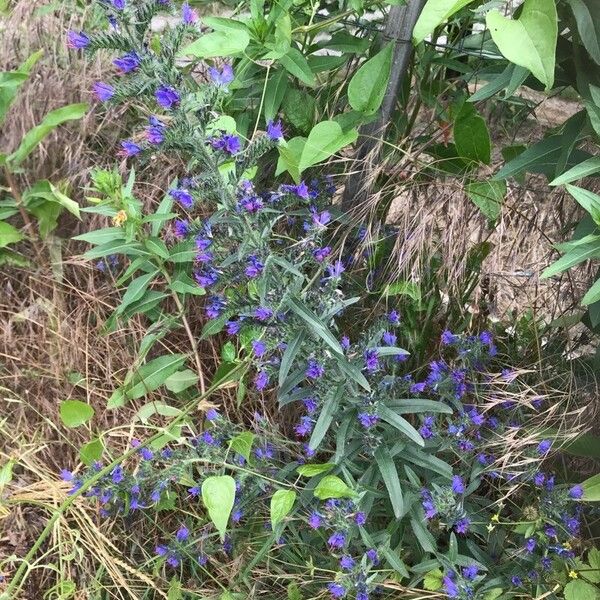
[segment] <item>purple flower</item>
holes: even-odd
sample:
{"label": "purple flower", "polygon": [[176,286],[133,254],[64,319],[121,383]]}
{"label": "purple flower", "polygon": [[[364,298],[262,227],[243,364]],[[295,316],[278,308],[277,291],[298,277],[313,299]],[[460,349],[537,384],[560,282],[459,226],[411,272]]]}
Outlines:
{"label": "purple flower", "polygon": [[213,408],[211,408],[207,411],[206,415],[206,419],[211,422],[216,420],[219,418],[219,414],[217,410]]}
{"label": "purple flower", "polygon": [[159,556],[163,557],[167,555],[168,551],[167,547],[163,545],[157,545],[155,548],[155,553]]}
{"label": "purple flower", "polygon": [[226,302],[224,298],[218,295],[208,297],[205,307],[206,313],[209,318],[213,319],[219,317],[226,305]]}
{"label": "purple flower", "polygon": [[245,272],[246,276],[250,278],[254,278],[261,274],[264,268],[264,265],[256,256],[252,255],[248,257],[248,263],[246,267]]}
{"label": "purple flower", "polygon": [[70,482],[74,480],[74,475],[71,471],[64,469],[63,468],[60,472],[61,479],[66,482]]}
{"label": "purple flower", "polygon": [[306,416],[300,417],[300,422],[294,428],[296,435],[300,437],[305,437],[311,433],[313,425],[313,422],[310,417]]}
{"label": "purple flower", "polygon": [[463,481],[462,477],[458,475],[454,475],[452,478],[452,491],[456,494],[464,494],[465,490],[464,482]]}
{"label": "purple flower", "polygon": [[569,496],[573,499],[581,499],[583,496],[583,489],[581,485],[577,484],[570,488],[569,492]]}
{"label": "purple flower", "polygon": [[465,517],[458,520],[454,523],[454,528],[456,532],[460,534],[464,534],[468,533],[471,523],[469,518]]}
{"label": "purple flower", "polygon": [[194,205],[194,199],[189,190],[185,189],[172,189],[169,191],[169,195],[179,202],[184,208],[189,209]]}
{"label": "purple flower", "polygon": [[451,598],[456,598],[459,594],[459,589],[454,581],[456,574],[452,571],[451,571],[443,577],[442,582],[447,595]]}
{"label": "purple flower", "polygon": [[511,582],[513,586],[517,587],[521,587],[523,582],[522,581],[521,577],[515,575],[511,577]]}
{"label": "purple flower", "polygon": [[324,247],[313,250],[313,255],[316,261],[319,262],[323,262],[331,253],[331,249],[328,245]]}
{"label": "purple flower", "polygon": [[178,92],[172,87],[163,85],[158,88],[155,92],[155,97],[158,104],[162,107],[166,109],[170,109],[178,105],[180,101],[180,96]]}
{"label": "purple flower", "polygon": [[99,101],[104,102],[108,101],[113,97],[115,92],[115,88],[107,83],[101,82],[96,82],[93,86],[92,91],[94,98]]}
{"label": "purple flower", "polygon": [[467,580],[472,581],[477,577],[478,573],[478,567],[475,565],[468,565],[462,569],[462,573],[463,577]]}
{"label": "purple flower", "polygon": [[385,345],[391,346],[395,346],[397,342],[397,337],[393,332],[385,331],[382,338]]}
{"label": "purple flower", "polygon": [[113,483],[117,484],[123,481],[124,479],[124,475],[123,468],[119,465],[115,467],[111,473],[111,478]]}
{"label": "purple flower", "polygon": [[418,393],[422,393],[426,388],[427,383],[425,382],[419,382],[412,384],[410,388],[410,392],[418,394]]}
{"label": "purple flower", "polygon": [[319,529],[323,524],[323,520],[320,514],[316,512],[312,512],[308,520],[308,525],[313,529]]}
{"label": "purple flower", "polygon": [[327,588],[333,599],[339,599],[344,598],[346,594],[346,590],[343,585],[336,582],[332,582],[328,584]]}
{"label": "purple flower", "polygon": [[323,366],[314,359],[310,359],[308,362],[308,366],[305,372],[307,377],[314,380],[318,379],[324,375],[325,370]]}
{"label": "purple flower", "polygon": [[141,64],[141,60],[139,56],[136,52],[130,52],[123,55],[123,56],[113,60],[113,64],[123,73],[128,73],[137,70]]}
{"label": "purple flower", "polygon": [[329,538],[327,543],[331,548],[336,549],[340,549],[344,547],[346,543],[346,538],[344,533],[339,531],[335,531]]}
{"label": "purple flower", "polygon": [[532,554],[535,549],[537,544],[535,539],[533,538],[528,538],[526,541],[525,545],[525,549],[527,553]]}
{"label": "purple flower", "polygon": [[254,317],[261,322],[264,322],[270,319],[273,315],[273,311],[267,307],[259,306],[254,312]]}
{"label": "purple flower", "polygon": [[192,24],[197,21],[198,15],[194,9],[192,9],[188,2],[182,3],[182,17],[183,23],[188,25]]}
{"label": "purple flower", "polygon": [[176,568],[179,566],[180,562],[178,557],[172,554],[170,555],[169,555],[166,561],[168,565],[172,567],[172,568]]}
{"label": "purple flower", "polygon": [[253,351],[256,356],[260,358],[261,357],[265,354],[267,347],[265,343],[261,340],[253,340],[251,343]]}
{"label": "purple flower", "polygon": [[209,74],[211,78],[216,85],[220,87],[224,87],[228,84],[232,82],[234,78],[234,73],[230,64],[224,64],[221,71],[214,67],[209,67]]}
{"label": "purple flower", "polygon": [[547,536],[553,538],[557,538],[557,532],[555,527],[547,524],[544,528],[544,531]]}
{"label": "purple flower", "polygon": [[479,338],[482,343],[491,346],[493,342],[493,337],[491,333],[487,331],[485,331],[480,333]]}
{"label": "purple flower", "polygon": [[254,380],[254,383],[257,390],[262,390],[266,388],[269,382],[269,376],[266,371],[261,370],[257,374]]}
{"label": "purple flower", "polygon": [[114,8],[118,10],[122,10],[124,9],[126,4],[125,0],[112,0],[112,4]]}
{"label": "purple flower", "polygon": [[77,32],[70,30],[67,34],[67,47],[70,49],[85,49],[90,43],[90,38],[83,32]]}
{"label": "purple flower", "polygon": [[363,526],[365,525],[367,521],[367,517],[365,513],[361,511],[360,511],[358,512],[357,512],[354,518],[355,522],[358,526]]}
{"label": "purple flower", "polygon": [[377,551],[373,548],[367,550],[366,555],[367,559],[375,566],[379,563],[379,559]]}
{"label": "purple flower", "polygon": [[392,310],[388,315],[387,317],[389,322],[394,325],[399,325],[400,323],[400,317],[399,313],[395,310]]}
{"label": "purple flower", "polygon": [[210,141],[211,146],[216,150],[220,150],[232,156],[239,152],[241,149],[241,141],[237,135],[229,134],[223,134],[218,138],[212,138]]}
{"label": "purple flower", "polygon": [[544,455],[548,453],[551,448],[552,444],[553,443],[549,440],[543,440],[538,444],[537,449],[537,453],[541,455]]}
{"label": "purple flower", "polygon": [[365,350],[363,357],[364,357],[365,365],[366,369],[370,372],[374,372],[378,370],[380,366],[379,361],[378,350],[374,348],[370,348]]}
{"label": "purple flower", "polygon": [[344,570],[349,571],[353,569],[355,565],[355,561],[351,556],[347,555],[343,555],[341,558],[339,563],[341,568]]}
{"label": "purple flower", "polygon": [[208,557],[206,554],[202,554],[198,556],[197,561],[200,566],[205,566],[208,562]]}
{"label": "purple flower", "polygon": [[235,321],[231,320],[226,322],[226,330],[229,336],[230,335],[237,335],[241,327],[242,322],[239,320]]}
{"label": "purple flower", "polygon": [[271,120],[267,123],[267,134],[268,138],[274,141],[278,141],[283,139],[283,133],[282,124],[281,120],[275,122]]}
{"label": "purple flower", "polygon": [[142,148],[131,140],[125,140],[121,142],[121,149],[119,153],[121,156],[130,157],[134,156],[138,154],[142,151]]}
{"label": "purple flower", "polygon": [[357,417],[360,423],[365,429],[369,429],[374,426],[379,422],[380,418],[378,415],[365,412],[360,412]]}
{"label": "purple flower", "polygon": [[441,341],[443,345],[451,345],[455,343],[459,340],[459,339],[460,338],[449,331],[447,330],[442,333],[441,337]]}
{"label": "purple flower", "polygon": [[183,524],[176,533],[176,540],[181,543],[182,543],[188,539],[189,535],[189,530]]}
{"label": "purple flower", "polygon": [[327,211],[323,211],[319,214],[316,210],[312,212],[312,221],[314,226],[321,228],[325,228],[327,224],[331,221],[331,214]]}
{"label": "purple flower", "polygon": [[189,234],[190,230],[189,222],[184,219],[179,219],[175,221],[173,228],[174,234],[178,238],[184,238]]}
{"label": "purple flower", "polygon": [[161,144],[164,140],[164,125],[160,126],[150,126],[146,128],[146,138],[150,144],[157,145]]}
{"label": "purple flower", "polygon": [[153,459],[154,457],[154,453],[149,448],[145,447],[140,449],[140,454],[143,460],[149,461]]}
{"label": "purple flower", "polygon": [[197,497],[201,495],[201,486],[194,486],[188,489],[188,493],[193,497]]}

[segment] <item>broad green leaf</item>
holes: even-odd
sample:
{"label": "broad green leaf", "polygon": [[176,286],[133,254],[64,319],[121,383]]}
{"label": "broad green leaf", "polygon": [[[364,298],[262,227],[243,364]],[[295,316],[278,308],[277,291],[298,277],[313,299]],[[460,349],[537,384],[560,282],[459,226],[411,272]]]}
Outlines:
{"label": "broad green leaf", "polygon": [[315,121],[316,107],[316,99],[306,91],[290,87],[287,91],[283,100],[283,111],[287,118],[293,126],[303,134],[309,133]]}
{"label": "broad green leaf", "polygon": [[356,495],[354,491],[346,485],[344,481],[338,477],[333,475],[327,475],[319,482],[314,491],[314,496],[321,500],[324,500],[332,498],[351,498]]}
{"label": "broad green leaf", "polygon": [[380,446],[375,452],[374,457],[388,492],[388,496],[392,505],[394,516],[398,519],[402,517],[404,512],[404,505],[402,491],[400,482],[395,464],[388,450],[385,446]]}
{"label": "broad green leaf", "polygon": [[440,569],[434,569],[426,574],[423,582],[423,586],[425,590],[432,591],[439,591],[442,587],[442,582],[443,574]]}
{"label": "broad green leaf", "polygon": [[600,279],[598,279],[590,288],[586,293],[582,299],[581,302],[582,305],[587,306],[592,304],[600,300]]}
{"label": "broad green leaf", "polygon": [[582,42],[591,57],[596,63],[600,65],[600,3],[596,0],[567,0],[572,10],[576,20],[578,32]]}
{"label": "broad green leaf", "polygon": [[228,521],[234,504],[235,496],[235,480],[230,476],[225,475],[221,476],[211,476],[205,479],[202,484],[202,494],[203,502],[208,512],[210,518],[219,533],[222,541],[224,538]]}
{"label": "broad green leaf", "polygon": [[502,203],[506,194],[507,189],[505,181],[499,181],[488,180],[484,181],[471,181],[465,186],[465,190],[468,196],[475,205],[479,207],[482,213],[489,219],[495,221],[501,214]]}
{"label": "broad green leaf", "polygon": [[253,432],[245,431],[232,438],[230,442],[230,447],[236,452],[242,456],[249,462],[251,457],[251,452],[254,441],[256,436]]}
{"label": "broad green leaf", "polygon": [[117,239],[112,241],[100,244],[94,248],[87,251],[83,254],[83,258],[90,260],[107,256],[113,254],[122,254],[132,256],[142,255],[149,256],[148,252],[142,248],[140,244],[136,242],[128,242]]}
{"label": "broad green leaf", "polygon": [[394,48],[394,43],[389,43],[377,54],[358,69],[350,81],[348,88],[348,100],[353,109],[368,114],[373,114],[379,109],[385,95],[389,79]]}
{"label": "broad green leaf", "polygon": [[529,70],[538,80],[544,84],[547,90],[551,88],[554,82],[555,58],[558,33],[558,21],[555,0],[525,0],[522,11],[518,19],[509,19],[496,10],[489,11],[486,17],[486,23],[493,39],[503,56],[512,62]]}
{"label": "broad green leaf", "polygon": [[184,47],[178,54],[180,57],[191,56],[198,58],[208,58],[230,56],[244,52],[250,41],[248,33],[240,29],[233,34],[231,32],[217,31],[202,35],[199,39]]}
{"label": "broad green leaf", "polygon": [[581,579],[574,579],[566,584],[563,591],[565,600],[600,600],[600,589],[593,585]]}
{"label": "broad green leaf", "polygon": [[202,16],[202,23],[217,31],[229,32],[235,35],[233,32],[242,32],[249,33],[248,25],[240,21],[228,18],[211,16]]}
{"label": "broad green leaf", "polygon": [[79,453],[81,461],[85,464],[89,466],[95,462],[100,460],[103,454],[104,446],[101,439],[97,438],[83,445]]}
{"label": "broad green leaf", "polygon": [[65,426],[72,428],[77,427],[92,419],[95,413],[94,408],[85,402],[78,400],[66,400],[61,402],[59,409],[60,418]]}
{"label": "broad green leaf", "polygon": [[119,227],[108,227],[76,236],[72,238],[74,240],[87,242],[88,243],[97,245],[115,241],[121,241],[125,239],[125,231]]}
{"label": "broad green leaf", "polygon": [[586,189],[567,184],[566,189],[575,199],[592,217],[596,222],[600,222],[600,196]]}
{"label": "broad green leaf", "polygon": [[332,469],[336,465],[332,463],[324,463],[322,464],[308,464],[297,467],[296,471],[301,475],[307,477],[312,477],[326,472]]}
{"label": "broad green leaf", "polygon": [[491,144],[489,132],[484,119],[477,114],[472,104],[464,104],[455,121],[453,130],[456,149],[460,157],[469,160],[489,164],[491,159]]}
{"label": "broad green leaf", "polygon": [[265,98],[263,106],[263,112],[265,121],[274,120],[282,103],[288,87],[288,76],[285,69],[278,69],[271,73],[267,84],[265,94]]}
{"label": "broad green leaf", "polygon": [[165,380],[165,386],[170,392],[179,393],[192,386],[195,385],[198,380],[198,375],[190,369],[187,369],[175,372]]}
{"label": "broad green leaf", "polygon": [[333,155],[343,148],[355,142],[358,136],[358,132],[354,129],[344,132],[339,124],[334,121],[323,121],[314,126],[309,135],[304,146],[300,160],[299,167],[299,171],[302,172],[309,167],[325,160]]}
{"label": "broad green leaf", "polygon": [[146,404],[138,410],[135,416],[142,424],[148,424],[151,417],[157,414],[162,416],[171,417],[175,417],[181,415],[181,410],[164,402],[153,401]]}
{"label": "broad green leaf", "polygon": [[584,491],[583,499],[586,501],[599,502],[600,500],[600,474],[597,474],[586,480],[581,484]]}
{"label": "broad green leaf", "polygon": [[290,174],[296,183],[300,183],[300,172],[299,165],[306,142],[306,138],[302,137],[294,137],[285,144],[279,144],[278,149],[280,157],[277,164],[276,175],[280,174],[287,170]]}
{"label": "broad green leaf", "polygon": [[221,356],[224,362],[234,362],[237,356],[237,352],[234,344],[228,340],[221,350]]}
{"label": "broad green leaf", "polygon": [[600,156],[594,156],[576,165],[553,180],[549,185],[554,186],[566,184],[600,172]]}
{"label": "broad green leaf", "polygon": [[152,272],[142,275],[132,280],[128,286],[126,291],[123,296],[121,302],[116,310],[116,314],[122,314],[128,306],[141,299],[150,284],[157,274],[157,270]]}
{"label": "broad green leaf", "polygon": [[415,44],[419,43],[432,33],[437,26],[443,23],[458,11],[472,2],[474,0],[428,0],[425,5],[414,27],[412,36]]}
{"label": "broad green leaf", "polygon": [[296,499],[296,492],[292,490],[277,490],[271,499],[270,508],[271,525],[273,529],[291,512]]}
{"label": "broad green leaf", "polygon": [[23,234],[16,228],[10,224],[4,221],[0,221],[0,248],[3,248],[11,244],[18,242],[24,238]]}
{"label": "broad green leaf", "polygon": [[80,219],[80,211],[78,203],[70,198],[50,182],[48,182],[52,195],[51,201],[55,201],[69,212],[79,219]]}
{"label": "broad green leaf", "polygon": [[287,53],[278,60],[284,68],[292,75],[307,85],[312,86],[315,84],[315,77],[309,66],[305,57],[298,49],[292,47]]}
{"label": "broad green leaf", "polygon": [[23,138],[20,145],[15,152],[8,156],[7,161],[11,169],[19,166],[22,161],[31,153],[42,140],[58,126],[68,121],[81,119],[86,113],[89,105],[83,103],[65,106],[50,112],[45,116],[41,123],[27,132]]}
{"label": "broad green leaf", "polygon": [[379,407],[379,414],[382,419],[397,429],[418,445],[420,446],[424,446],[424,440],[416,429],[407,421],[403,418],[399,416],[389,408],[385,406]]}
{"label": "broad green leaf", "polygon": [[133,376],[131,384],[126,391],[126,395],[133,400],[141,397],[163,385],[168,377],[180,369],[185,362],[187,356],[180,354],[170,354],[158,357],[141,366]]}
{"label": "broad green leaf", "polygon": [[557,261],[548,267],[542,272],[541,277],[543,279],[548,278],[569,269],[578,264],[592,258],[600,258],[600,243],[592,243],[574,247]]}
{"label": "broad green leaf", "polygon": [[228,318],[229,318],[227,314],[223,314],[217,318],[207,321],[204,326],[202,330],[200,338],[201,340],[205,339],[222,331]]}

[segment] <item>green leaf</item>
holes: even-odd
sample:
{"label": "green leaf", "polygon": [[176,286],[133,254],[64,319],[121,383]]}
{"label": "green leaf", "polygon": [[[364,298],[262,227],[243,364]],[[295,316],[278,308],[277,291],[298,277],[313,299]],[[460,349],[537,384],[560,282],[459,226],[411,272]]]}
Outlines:
{"label": "green leaf", "polygon": [[3,248],[11,244],[18,242],[24,238],[23,234],[16,228],[8,223],[4,221],[0,221],[0,248]]}
{"label": "green leaf", "polygon": [[36,147],[42,140],[58,126],[68,121],[81,119],[86,113],[89,106],[85,103],[68,105],[50,112],[46,115],[40,124],[27,132],[23,138],[20,145],[15,152],[8,156],[7,160],[11,169],[17,167]]}
{"label": "green leaf", "polygon": [[345,390],[345,385],[340,385],[337,390],[333,391],[327,395],[323,406],[316,422],[309,441],[309,445],[310,449],[315,450],[319,445],[326,434],[337,412],[339,401]]}
{"label": "green leaf", "polygon": [[557,261],[548,267],[542,272],[541,277],[543,279],[548,278],[569,269],[578,264],[589,259],[600,257],[600,243],[590,243],[574,247]]}
{"label": "green leaf", "polygon": [[234,362],[237,356],[237,352],[234,344],[229,340],[223,347],[221,351],[221,355],[222,359],[226,362]]}
{"label": "green leaf", "polygon": [[179,393],[192,386],[195,385],[198,380],[198,375],[190,369],[187,369],[175,372],[166,379],[164,383],[167,389],[175,393]]}
{"label": "green leaf", "polygon": [[287,345],[281,360],[280,369],[279,367],[278,384],[280,388],[287,378],[288,374],[297,354],[301,347],[305,337],[305,331],[300,331],[294,339],[290,342]]}
{"label": "green leaf", "polygon": [[171,283],[169,286],[171,290],[179,294],[189,294],[201,296],[206,294],[205,289],[199,286],[197,282],[192,279],[186,272],[181,272]]}
{"label": "green leaf", "polygon": [[453,470],[450,465],[436,456],[422,451],[416,448],[407,447],[403,451],[403,457],[409,462],[421,467],[439,474],[449,479],[452,477]]}
{"label": "green leaf", "polygon": [[399,416],[389,408],[385,406],[379,407],[379,414],[383,420],[393,426],[410,439],[420,446],[424,446],[424,440],[416,429],[407,421],[403,418]]}
{"label": "green leaf", "polygon": [[587,501],[598,502],[600,501],[600,474],[597,474],[586,480],[581,484],[584,492],[583,500]]}
{"label": "green leaf", "polygon": [[594,220],[600,220],[600,196],[586,189],[567,184],[566,189],[585,210],[591,215]]}
{"label": "green leaf", "polygon": [[287,118],[294,127],[303,133],[308,133],[311,129],[315,121],[316,107],[316,99],[304,90],[300,90],[295,88],[287,89],[283,102],[283,109]]}
{"label": "green leaf", "polygon": [[141,299],[144,295],[149,285],[156,275],[158,271],[153,271],[153,272],[142,275],[132,280],[126,290],[119,305],[116,310],[116,314],[122,314],[128,306]]}
{"label": "green leaf", "polygon": [[145,240],[145,246],[148,251],[154,255],[166,260],[170,257],[170,253],[165,244],[160,238],[156,237],[151,237]]}
{"label": "green leaf", "polygon": [[85,464],[89,466],[95,462],[100,460],[103,454],[104,446],[101,439],[97,438],[87,443],[81,448],[79,453],[81,461]]}
{"label": "green leaf", "polygon": [[529,70],[538,80],[544,84],[547,90],[551,88],[554,82],[555,58],[558,33],[558,21],[555,0],[525,0],[519,19],[509,19],[496,10],[490,11],[486,16],[486,23],[493,40],[504,57],[510,61]]}
{"label": "green leaf", "polygon": [[126,391],[126,395],[133,400],[141,397],[163,385],[169,376],[179,370],[186,360],[186,355],[180,354],[168,354],[156,358],[143,365],[134,375],[131,384]]}
{"label": "green leaf", "polygon": [[401,486],[396,467],[388,449],[381,445],[375,452],[374,457],[384,482],[388,491],[388,496],[392,505],[394,515],[398,520],[404,515],[404,504]]}
{"label": "green leaf", "polygon": [[208,512],[210,518],[219,533],[222,541],[224,538],[228,521],[234,504],[235,496],[235,480],[230,476],[225,475],[221,476],[211,476],[205,479],[202,484],[202,494],[203,502]]}
{"label": "green leaf", "polygon": [[288,585],[287,590],[287,600],[303,600],[304,596],[303,596],[297,583],[293,582]]}
{"label": "green leaf", "polygon": [[600,65],[600,3],[596,0],[567,0],[572,10],[576,20],[578,32],[582,42],[591,57],[596,63]]}
{"label": "green leaf", "polygon": [[298,49],[292,47],[287,53],[278,60],[284,68],[292,75],[307,85],[312,86],[315,84],[315,77],[311,70],[305,57]]}
{"label": "green leaf", "polygon": [[576,165],[553,180],[549,185],[554,186],[566,184],[599,172],[600,172],[600,156],[594,156]]}
{"label": "green leaf", "polygon": [[85,402],[78,400],[66,400],[61,402],[59,409],[60,417],[64,425],[70,428],[74,428],[83,424],[92,419],[95,413],[94,408]]}
{"label": "green leaf", "polygon": [[344,355],[339,342],[333,335],[325,324],[300,300],[293,297],[289,297],[287,303],[290,309],[305,322],[313,333],[322,339],[337,355]]}
{"label": "green leaf", "polygon": [[296,471],[301,475],[307,477],[312,477],[326,472],[332,469],[336,465],[332,463],[323,463],[321,464],[307,464],[297,467]]}
{"label": "green leaf", "polygon": [[151,417],[156,414],[168,417],[175,417],[181,415],[181,410],[164,402],[153,401],[142,406],[137,412],[135,416],[141,422],[145,425],[149,423]]}
{"label": "green leaf", "polygon": [[242,456],[249,462],[251,457],[251,452],[254,441],[256,436],[253,432],[245,431],[232,438],[230,442],[230,447],[236,452]]}
{"label": "green leaf", "polygon": [[299,167],[301,158],[306,142],[306,138],[302,137],[294,137],[285,144],[279,144],[278,149],[280,157],[277,164],[276,175],[280,174],[287,170],[290,174],[296,183],[300,183],[300,171]]}
{"label": "green leaf", "polygon": [[302,172],[309,167],[325,160],[330,157],[343,148],[355,142],[358,136],[358,132],[354,129],[344,132],[339,124],[334,121],[323,121],[314,126],[309,135],[303,149],[299,164],[299,171]]}
{"label": "green leaf", "polygon": [[92,244],[102,244],[115,241],[121,241],[125,239],[125,233],[122,227],[110,227],[93,231],[73,237],[72,240],[83,241]]}
{"label": "green leaf", "polygon": [[425,590],[432,591],[437,591],[441,589],[442,587],[443,572],[439,569],[434,569],[426,574],[423,582],[423,586]]}
{"label": "green leaf", "polygon": [[484,119],[477,114],[472,104],[464,104],[462,109],[458,114],[454,124],[454,139],[456,148],[459,156],[465,159],[489,164],[491,159],[491,143],[488,129]]}
{"label": "green leaf", "polygon": [[459,10],[474,0],[428,0],[425,5],[415,25],[412,35],[415,44],[419,43],[432,33],[437,26],[443,23]]}
{"label": "green leaf", "polygon": [[278,69],[272,73],[266,85],[265,98],[263,106],[263,112],[265,121],[274,120],[278,112],[284,98],[288,85],[288,76],[285,69]]}
{"label": "green leaf", "polygon": [[598,279],[590,288],[586,293],[582,299],[581,302],[582,305],[585,306],[591,305],[600,300],[600,279]]}
{"label": "green leaf", "polygon": [[231,33],[240,31],[248,33],[248,26],[244,23],[240,21],[228,18],[211,16],[202,16],[202,23],[217,31],[222,31]]}
{"label": "green leaf", "polygon": [[291,512],[296,499],[296,492],[292,490],[277,490],[271,499],[270,507],[271,525],[273,529]]}
{"label": "green leaf", "polygon": [[575,579],[568,582],[563,591],[565,600],[600,600],[600,589],[593,585],[580,579]]}
{"label": "green leaf", "polygon": [[327,475],[319,482],[314,491],[314,496],[321,500],[324,500],[332,498],[351,498],[356,495],[354,491],[346,485],[344,481],[338,477],[333,475]]}
{"label": "green leaf", "polygon": [[0,469],[0,494],[4,493],[4,488],[12,481],[13,477],[13,468],[15,461],[11,459],[6,462]]}
{"label": "green leaf", "polygon": [[353,109],[368,114],[374,114],[380,107],[386,92],[390,74],[394,47],[394,43],[388,43],[382,50],[358,69],[350,81],[348,88],[348,96],[349,102]]}
{"label": "green leaf", "polygon": [[397,399],[393,399],[387,402],[387,406],[398,414],[410,414],[424,412],[428,412],[452,414],[453,410],[450,406],[441,401],[416,398],[399,398]]}
{"label": "green leaf", "polygon": [[217,31],[202,35],[199,39],[184,47],[177,55],[181,57],[192,56],[196,58],[208,58],[230,56],[238,54],[243,52],[250,42],[250,38],[247,32],[241,29],[232,34],[231,32]]}
{"label": "green leaf", "polygon": [[507,190],[505,181],[499,181],[487,180],[485,181],[471,181],[465,186],[465,190],[468,196],[475,205],[479,207],[482,213],[489,219],[494,221],[500,217],[502,204]]}

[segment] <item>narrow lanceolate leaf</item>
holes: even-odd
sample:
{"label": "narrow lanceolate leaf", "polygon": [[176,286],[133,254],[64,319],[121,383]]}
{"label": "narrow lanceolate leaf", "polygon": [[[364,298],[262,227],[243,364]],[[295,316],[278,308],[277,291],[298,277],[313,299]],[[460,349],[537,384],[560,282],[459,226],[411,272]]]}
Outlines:
{"label": "narrow lanceolate leaf", "polygon": [[553,180],[550,184],[552,186],[563,185],[597,173],[600,174],[600,156],[594,156],[576,165]]}
{"label": "narrow lanceolate leaf", "polygon": [[575,199],[592,217],[596,221],[600,220],[600,196],[586,189],[567,184],[566,189]]}
{"label": "narrow lanceolate leaf", "polygon": [[279,376],[278,383],[281,388],[286,379],[295,358],[301,346],[305,336],[304,331],[301,331],[296,337],[289,342],[282,357],[279,372]]}
{"label": "narrow lanceolate leaf", "polygon": [[296,492],[292,490],[277,490],[271,499],[270,508],[271,524],[273,529],[290,513],[294,505],[296,498]]}
{"label": "narrow lanceolate leaf", "polygon": [[332,390],[327,396],[312,433],[309,443],[309,447],[313,450],[317,448],[328,431],[339,406],[339,401],[344,393],[345,389],[345,385],[341,385],[334,391]]}
{"label": "narrow lanceolate leaf", "polygon": [[226,475],[222,476],[211,476],[204,480],[202,484],[202,499],[211,520],[219,533],[222,541],[224,538],[228,521],[234,504],[235,496],[235,481],[231,476]]}
{"label": "narrow lanceolate leaf", "polygon": [[582,305],[587,306],[592,304],[600,300],[600,279],[598,279],[587,292],[584,296],[581,301]]}
{"label": "narrow lanceolate leaf", "polygon": [[405,399],[395,399],[387,402],[387,406],[393,410],[396,414],[407,414],[428,412],[452,414],[453,410],[451,407],[443,402],[425,399],[415,398],[409,398]]}
{"label": "narrow lanceolate leaf", "polygon": [[139,398],[163,385],[168,378],[170,376],[181,368],[185,362],[186,356],[182,354],[171,354],[158,357],[150,361],[144,365],[134,374],[131,386],[127,389],[126,393],[129,398],[135,399]]}
{"label": "narrow lanceolate leaf", "polygon": [[403,451],[402,456],[408,461],[423,468],[437,473],[449,479],[452,477],[453,470],[449,464],[435,456],[414,448],[407,447]]}
{"label": "narrow lanceolate leaf", "polygon": [[290,309],[306,323],[311,331],[327,343],[334,352],[341,355],[343,352],[339,342],[333,335],[325,324],[320,320],[318,316],[314,313],[299,299],[291,297],[287,302]]}
{"label": "narrow lanceolate leaf", "polygon": [[156,275],[158,271],[153,271],[153,272],[139,276],[131,281],[119,305],[116,310],[116,314],[121,314],[131,304],[141,299],[153,279]]}
{"label": "narrow lanceolate leaf", "polygon": [[545,269],[541,275],[542,279],[547,278],[562,272],[582,262],[592,258],[596,258],[600,257],[600,244],[596,243],[587,244],[575,247],[546,269]]}
{"label": "narrow lanceolate leaf", "polygon": [[384,406],[379,408],[379,414],[383,420],[393,426],[410,439],[420,446],[424,446],[424,441],[419,433],[410,423],[390,409]]}
{"label": "narrow lanceolate leaf", "polygon": [[386,448],[380,446],[376,451],[374,456],[387,489],[390,501],[396,518],[401,518],[404,512],[404,504],[401,486],[396,467]]}

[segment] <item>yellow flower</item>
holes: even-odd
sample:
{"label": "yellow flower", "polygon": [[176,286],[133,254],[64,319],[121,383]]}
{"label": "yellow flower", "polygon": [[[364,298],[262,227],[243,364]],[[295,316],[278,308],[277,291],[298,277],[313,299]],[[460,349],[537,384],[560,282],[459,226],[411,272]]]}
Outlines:
{"label": "yellow flower", "polygon": [[571,544],[568,542],[564,542],[563,544],[563,548],[568,549],[566,550],[571,550],[572,548]]}
{"label": "yellow flower", "polygon": [[486,526],[488,531],[490,533],[495,530],[495,526],[490,523]]}
{"label": "yellow flower", "polygon": [[127,214],[124,210],[120,210],[114,217],[113,220],[113,224],[117,227],[119,227],[123,225],[127,220]]}
{"label": "yellow flower", "polygon": [[500,514],[498,513],[497,513],[493,515],[490,520],[493,522],[494,522],[498,523],[500,518]]}
{"label": "yellow flower", "polygon": [[578,578],[578,573],[576,571],[572,570],[568,573],[569,578],[574,579]]}

